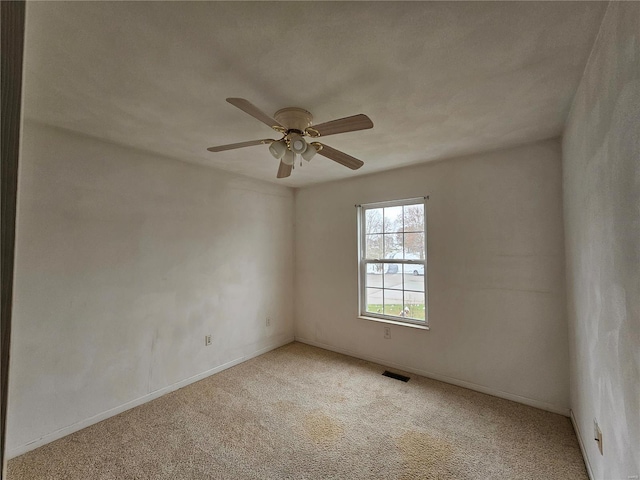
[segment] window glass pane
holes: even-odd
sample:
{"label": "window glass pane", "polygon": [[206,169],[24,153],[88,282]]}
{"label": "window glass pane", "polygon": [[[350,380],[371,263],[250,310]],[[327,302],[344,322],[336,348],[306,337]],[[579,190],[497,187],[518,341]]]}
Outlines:
{"label": "window glass pane", "polygon": [[404,258],[414,260],[420,260],[424,259],[424,233],[404,233]]}
{"label": "window glass pane", "polygon": [[396,316],[400,316],[403,306],[403,292],[398,290],[390,290],[384,289],[384,314]]}
{"label": "window glass pane", "polygon": [[403,226],[403,206],[398,206],[396,207],[390,207],[384,208],[384,232],[387,233],[402,232]]}
{"label": "window glass pane", "polygon": [[415,264],[411,265],[403,265],[404,269],[403,282],[404,280],[404,289],[419,292],[424,292],[424,265],[420,264]]}
{"label": "window glass pane", "polygon": [[404,232],[424,232],[424,204],[419,204],[417,205],[407,205],[403,207],[404,211]]}
{"label": "window glass pane", "polygon": [[400,264],[384,264],[384,288],[386,289],[390,288],[400,290],[403,288],[402,265]]}
{"label": "window glass pane", "polygon": [[377,209],[369,209],[365,210],[365,233],[368,234],[379,233],[383,233],[383,211],[382,207]]}
{"label": "window glass pane", "polygon": [[382,274],[384,265],[380,263],[368,263],[366,270],[366,287],[377,287],[382,288],[383,286]]}
{"label": "window glass pane", "polygon": [[372,313],[383,314],[383,293],[382,289],[372,288],[366,288],[366,311]]}
{"label": "window glass pane", "polygon": [[367,259],[379,259],[383,257],[383,234],[366,234],[366,252],[365,254]]}
{"label": "window glass pane", "polygon": [[397,234],[384,234],[384,259],[391,259],[395,258],[402,259],[403,251],[403,233]]}
{"label": "window glass pane", "polygon": [[424,293],[418,292],[406,291],[405,294],[404,312],[404,316],[407,318],[422,320],[425,320],[425,297]]}

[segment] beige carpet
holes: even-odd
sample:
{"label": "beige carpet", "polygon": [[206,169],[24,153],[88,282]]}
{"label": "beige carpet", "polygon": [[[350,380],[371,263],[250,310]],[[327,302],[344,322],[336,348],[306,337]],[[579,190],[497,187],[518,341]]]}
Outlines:
{"label": "beige carpet", "polygon": [[298,343],[292,343],[23,455],[8,462],[9,479],[317,479],[321,478],[344,479],[587,479],[577,440],[567,418],[523,405],[413,375],[408,384],[382,376],[384,367]]}

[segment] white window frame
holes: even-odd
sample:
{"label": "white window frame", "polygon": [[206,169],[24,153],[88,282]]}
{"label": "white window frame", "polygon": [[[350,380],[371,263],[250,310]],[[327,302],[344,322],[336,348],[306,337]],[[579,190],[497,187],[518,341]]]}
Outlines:
{"label": "white window frame", "polygon": [[[427,202],[428,196],[422,197],[357,205],[358,251],[359,273],[358,277],[359,307],[359,317],[368,320],[372,320],[420,328],[428,329],[429,325],[428,304],[428,272],[427,265],[428,261],[427,242]],[[366,210],[373,209],[410,205],[422,204],[424,217],[423,221],[424,255],[424,260],[402,259],[366,259]],[[423,265],[424,273],[423,277],[425,301],[425,320],[414,319],[366,311],[366,277],[367,267],[369,263],[384,264],[413,265]]]}

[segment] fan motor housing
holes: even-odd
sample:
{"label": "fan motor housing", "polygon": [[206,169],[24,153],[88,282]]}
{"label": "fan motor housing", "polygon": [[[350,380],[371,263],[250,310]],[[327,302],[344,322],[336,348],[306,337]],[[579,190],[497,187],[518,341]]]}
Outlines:
{"label": "fan motor housing", "polygon": [[313,116],[310,112],[304,109],[296,107],[289,107],[278,110],[274,115],[274,117],[278,122],[289,130],[296,130],[302,132],[304,132],[306,128],[312,125]]}

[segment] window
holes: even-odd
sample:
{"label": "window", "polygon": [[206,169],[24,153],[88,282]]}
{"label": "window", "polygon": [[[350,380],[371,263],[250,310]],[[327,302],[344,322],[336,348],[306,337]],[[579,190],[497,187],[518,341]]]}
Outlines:
{"label": "window", "polygon": [[360,306],[360,315],[367,318],[387,320],[426,326],[428,322],[427,293],[426,219],[425,198],[413,199],[363,205],[359,206]]}

